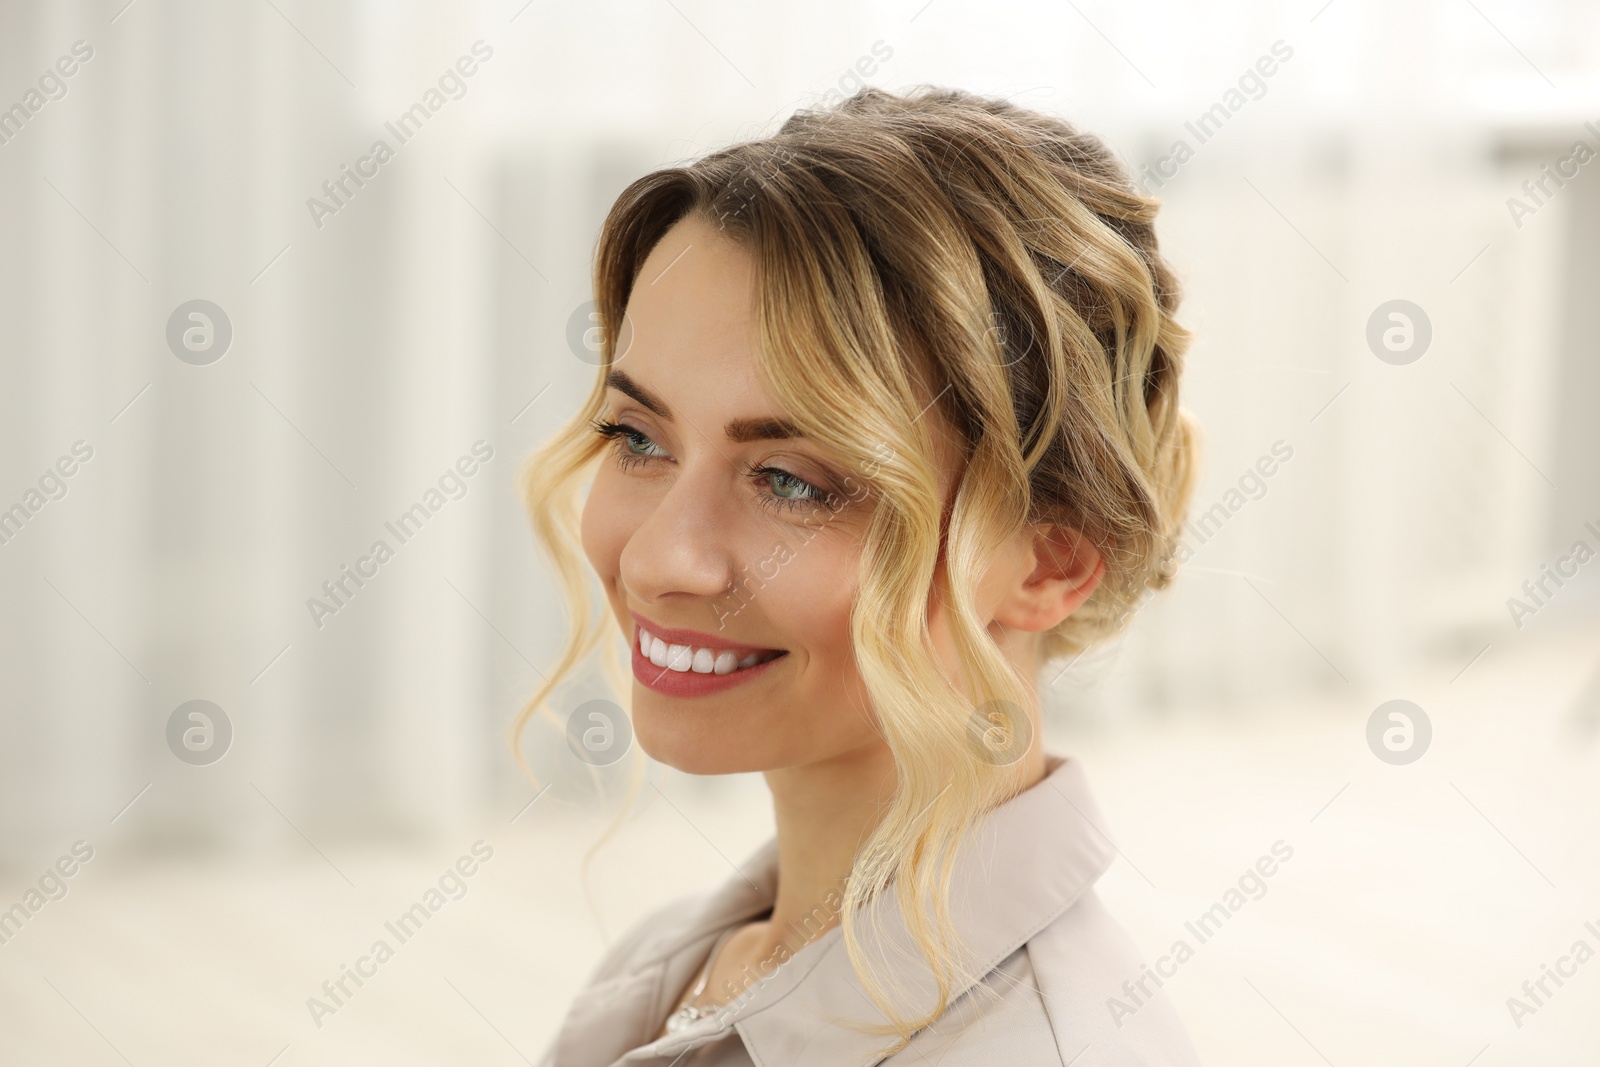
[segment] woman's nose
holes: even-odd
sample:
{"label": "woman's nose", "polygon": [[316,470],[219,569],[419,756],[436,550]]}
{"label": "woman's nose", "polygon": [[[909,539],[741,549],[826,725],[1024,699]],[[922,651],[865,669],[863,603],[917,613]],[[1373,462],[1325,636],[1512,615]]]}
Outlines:
{"label": "woman's nose", "polygon": [[644,604],[676,595],[709,600],[730,589],[736,572],[734,516],[729,505],[732,495],[726,478],[719,478],[717,468],[728,464],[716,457],[691,467],[687,464],[628,539],[621,556],[620,568],[623,585]]}

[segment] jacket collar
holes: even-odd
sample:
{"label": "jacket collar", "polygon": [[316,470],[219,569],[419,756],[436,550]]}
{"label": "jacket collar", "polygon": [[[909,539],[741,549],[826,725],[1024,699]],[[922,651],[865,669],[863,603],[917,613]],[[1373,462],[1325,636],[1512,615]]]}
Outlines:
{"label": "jacket collar", "polygon": [[[562,1035],[581,1039],[587,1062],[670,1062],[690,1047],[733,1025],[756,1063],[836,1067],[875,1063],[892,1038],[853,1030],[849,1025],[886,1023],[855,974],[837,926],[805,946],[744,995],[740,1005],[649,1045],[671,1003],[700,966],[719,932],[771,909],[778,884],[776,839],[767,842],[685,922],[668,925],[642,946],[625,973],[579,994]],[[1071,907],[1108,867],[1115,853],[1077,760],[1046,753],[1046,777],[981,817],[958,849],[950,883],[950,913],[971,973],[981,978]],[[863,942],[881,983],[897,993],[902,1012],[931,1010],[937,994],[932,972],[916,948],[891,889],[872,905],[878,933]],[[640,1034],[614,1025],[618,1017],[643,1020]],[[596,1024],[611,1019],[609,1036],[582,1023],[586,1017]],[[950,991],[951,1003],[972,985],[968,983]],[[613,1046],[609,1056],[595,1042]]]}

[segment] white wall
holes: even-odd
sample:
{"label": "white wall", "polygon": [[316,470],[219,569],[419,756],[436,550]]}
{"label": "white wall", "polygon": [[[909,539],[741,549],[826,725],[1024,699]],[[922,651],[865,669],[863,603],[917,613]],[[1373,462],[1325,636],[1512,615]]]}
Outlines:
{"label": "white wall", "polygon": [[[1188,287],[1184,318],[1196,331],[1187,400],[1209,429],[1207,471],[1196,501],[1208,507],[1280,438],[1295,450],[1262,497],[1239,510],[1123,645],[1078,664],[1052,690],[1065,717],[1136,723],[1153,714],[1231,708],[1316,690],[1362,705],[1420,666],[1453,673],[1483,647],[1522,640],[1503,603],[1584,517],[1600,518],[1600,459],[1583,449],[1592,346],[1572,258],[1594,243],[1596,183],[1589,171],[1518,229],[1504,200],[1600,115],[1592,8],[1236,4],[1222,10],[929,3],[787,7],[728,4],[227,5],[141,0],[134,5],[10,5],[0,12],[0,103],[82,38],[95,55],[0,154],[0,503],[9,504],[80,437],[95,456],[0,554],[0,855],[17,864],[109,818],[150,784],[119,840],[137,849],[441,833],[524,794],[501,733],[557,647],[562,619],[511,488],[515,464],[578,401],[593,371],[565,349],[566,317],[585,297],[596,226],[617,190],[645,170],[769,128],[831,87],[880,39],[894,50],[873,80],[891,89],[930,81],[1012,96],[1098,131],[1136,163],[1150,162],[1279,38],[1295,54],[1167,186],[1162,236]],[[315,628],[304,603],[480,437],[496,456],[342,611]],[[304,203],[480,37],[495,55],[347,206],[316,228]],[[227,760],[201,772],[172,759],[161,733],[171,709],[196,696],[223,705],[238,732]],[[1393,296],[1421,303],[1435,326],[1431,351],[1406,368],[1379,363],[1362,340],[1367,315]],[[197,296],[218,302],[234,322],[233,348],[211,367],[180,363],[162,337],[172,308]]]}

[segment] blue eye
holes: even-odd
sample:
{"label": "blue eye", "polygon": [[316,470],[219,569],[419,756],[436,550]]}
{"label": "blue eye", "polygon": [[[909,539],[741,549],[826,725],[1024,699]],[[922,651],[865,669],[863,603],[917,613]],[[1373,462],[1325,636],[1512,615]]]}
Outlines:
{"label": "blue eye", "polygon": [[636,462],[658,457],[642,451],[635,451],[636,448],[657,447],[646,435],[623,424],[596,419],[591,421],[591,427],[599,435],[615,442],[615,454],[620,466],[626,468],[631,466]]}
{"label": "blue eye", "polygon": [[[808,505],[829,505],[833,500],[833,495],[780,468],[765,466],[749,466],[746,471],[747,476],[759,481],[764,480],[775,491],[771,497],[763,496],[763,503],[769,506],[785,509],[793,509]],[[795,495],[790,495],[787,489],[793,489]],[[781,484],[787,488],[778,489]]]}
{"label": "blue eye", "polygon": [[[839,502],[833,493],[817,487],[788,471],[776,467],[761,465],[747,465],[744,474],[760,487],[764,484],[768,491],[759,493],[758,498],[763,506],[782,511],[790,511],[804,507],[825,506],[835,511]],[[615,442],[614,457],[620,469],[629,469],[652,460],[668,458],[647,435],[624,424],[601,419],[591,420],[591,426],[596,433]]]}

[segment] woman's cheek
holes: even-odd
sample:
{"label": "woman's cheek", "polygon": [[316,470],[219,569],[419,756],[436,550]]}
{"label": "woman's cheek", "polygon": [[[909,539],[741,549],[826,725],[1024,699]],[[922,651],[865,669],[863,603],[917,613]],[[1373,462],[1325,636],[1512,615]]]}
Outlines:
{"label": "woman's cheek", "polygon": [[603,470],[592,485],[581,514],[580,525],[580,540],[585,554],[596,573],[607,580],[617,574],[622,548],[626,545],[627,533],[620,521],[621,511],[613,480]]}
{"label": "woman's cheek", "polygon": [[825,544],[820,537],[809,543],[796,546],[791,557],[778,568],[776,579],[768,584],[770,613],[797,642],[805,647],[811,657],[825,662],[829,670],[854,669],[850,619],[855,587],[854,555],[836,544]]}

